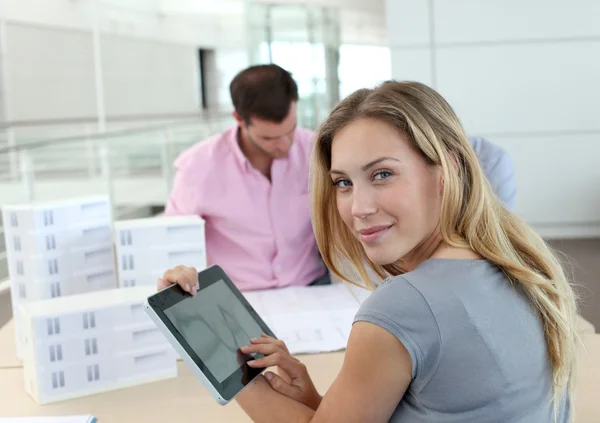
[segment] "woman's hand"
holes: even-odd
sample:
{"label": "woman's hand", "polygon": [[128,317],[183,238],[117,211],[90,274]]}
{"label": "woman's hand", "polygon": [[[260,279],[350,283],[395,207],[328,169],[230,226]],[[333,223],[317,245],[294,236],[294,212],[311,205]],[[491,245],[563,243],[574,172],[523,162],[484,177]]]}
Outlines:
{"label": "woman's hand", "polygon": [[265,355],[265,357],[246,362],[250,367],[257,368],[264,368],[276,366],[283,372],[280,376],[271,372],[266,372],[264,376],[274,390],[288,397],[305,405],[314,410],[316,410],[322,399],[311,380],[305,365],[297,359],[291,356],[284,342],[263,334],[261,338],[251,339],[251,345],[239,349],[245,354],[259,353]]}
{"label": "woman's hand", "polygon": [[193,295],[197,294],[198,286],[198,272],[194,267],[176,266],[175,268],[167,270],[164,274],[162,278],[158,278],[157,283],[157,290],[159,291],[168,287],[174,284],[178,284],[185,291]]}

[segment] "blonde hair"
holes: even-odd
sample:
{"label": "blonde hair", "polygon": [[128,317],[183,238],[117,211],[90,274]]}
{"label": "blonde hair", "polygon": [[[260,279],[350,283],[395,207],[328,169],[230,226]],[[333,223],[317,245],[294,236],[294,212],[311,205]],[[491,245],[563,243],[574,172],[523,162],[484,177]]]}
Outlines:
{"label": "blonde hair", "polygon": [[554,388],[552,398],[557,417],[558,404],[564,393],[572,397],[576,368],[578,337],[576,329],[577,310],[575,296],[560,263],[547,245],[533,229],[503,206],[494,193],[483,172],[458,118],[450,106],[436,91],[420,83],[388,81],[373,89],[360,89],[337,105],[318,131],[311,164],[312,220],[318,247],[326,264],[332,272],[344,280],[353,283],[342,266],[344,259],[349,261],[368,288],[373,289],[374,285],[367,273],[365,262],[380,277],[405,273],[399,263],[377,266],[367,258],[362,246],[342,221],[337,210],[335,190],[328,173],[331,165],[331,148],[334,137],[345,126],[357,119],[365,118],[386,122],[408,136],[414,147],[429,164],[441,166],[444,184],[440,229],[443,240],[451,246],[469,248],[499,267],[514,285],[521,287],[537,310],[543,326],[547,348],[552,367]]}

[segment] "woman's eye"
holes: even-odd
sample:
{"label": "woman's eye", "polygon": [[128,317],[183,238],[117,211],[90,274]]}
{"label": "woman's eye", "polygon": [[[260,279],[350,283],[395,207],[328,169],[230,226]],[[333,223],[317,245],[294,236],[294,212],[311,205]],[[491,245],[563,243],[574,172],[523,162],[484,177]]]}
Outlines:
{"label": "woman's eye", "polygon": [[391,172],[387,171],[380,171],[376,173],[375,172],[374,179],[376,180],[380,180],[385,179],[391,176],[392,174]]}
{"label": "woman's eye", "polygon": [[344,179],[340,179],[335,181],[334,180],[334,185],[339,188],[347,188],[351,186],[351,185],[350,181]]}

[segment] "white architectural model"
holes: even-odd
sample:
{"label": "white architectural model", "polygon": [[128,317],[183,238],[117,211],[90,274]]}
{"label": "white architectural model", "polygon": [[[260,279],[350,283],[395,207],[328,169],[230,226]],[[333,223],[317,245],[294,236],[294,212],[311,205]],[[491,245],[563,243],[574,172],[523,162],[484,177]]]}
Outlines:
{"label": "white architectural model", "polygon": [[22,304],[19,309],[22,327],[25,388],[38,404],[44,404],[173,377],[177,375],[176,357],[170,344],[145,313],[141,304],[143,299],[155,292],[154,287],[147,286],[128,289],[115,289]]}
{"label": "white architectural model", "polygon": [[[116,288],[116,275],[112,237],[112,221],[110,200],[105,196],[94,196],[62,201],[3,206],[2,211],[13,306],[15,311],[22,302],[40,300],[112,288]],[[17,340],[17,355],[21,358],[21,342],[19,338],[20,327],[18,316],[14,315]]]}
{"label": "white architectural model", "polygon": [[158,217],[119,221],[115,222],[115,238],[118,272],[119,286],[124,288],[133,286],[144,285],[156,286],[156,279],[162,275],[164,271],[178,265],[192,266],[200,270],[206,268],[206,256],[204,220],[197,216],[177,216],[175,217]]}

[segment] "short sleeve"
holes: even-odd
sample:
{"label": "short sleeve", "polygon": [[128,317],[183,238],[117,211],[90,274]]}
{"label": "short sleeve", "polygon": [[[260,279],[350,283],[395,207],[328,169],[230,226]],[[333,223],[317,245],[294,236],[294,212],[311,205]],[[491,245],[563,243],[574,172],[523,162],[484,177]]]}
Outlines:
{"label": "short sleeve", "polygon": [[169,216],[182,215],[189,215],[200,214],[198,211],[198,200],[195,192],[199,187],[192,183],[184,171],[177,171],[174,178],[172,190],[171,191],[165,207],[165,215]]}
{"label": "short sleeve", "polygon": [[169,216],[182,215],[197,215],[203,217],[205,210],[204,210],[202,194],[207,192],[207,173],[208,165],[206,155],[199,154],[195,149],[188,152],[184,152],[174,163],[175,173],[171,191],[165,206],[165,215]]}
{"label": "short sleeve", "polygon": [[419,290],[412,285],[408,280],[401,276],[396,276],[385,281],[364,301],[355,317],[354,322],[364,321],[380,326],[397,337],[410,354],[413,368],[412,376],[413,382],[413,390],[420,391],[432,377],[437,367],[441,354],[441,335],[436,319],[428,303]]}

